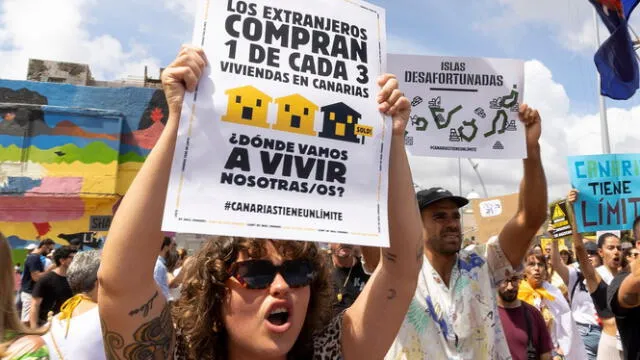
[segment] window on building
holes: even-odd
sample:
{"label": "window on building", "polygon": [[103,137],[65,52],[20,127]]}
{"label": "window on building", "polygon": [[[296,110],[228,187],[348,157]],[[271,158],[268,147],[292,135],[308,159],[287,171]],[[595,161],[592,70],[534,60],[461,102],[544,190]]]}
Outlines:
{"label": "window on building", "polygon": [[333,121],[335,120],[335,112],[330,112],[329,115],[329,119]]}
{"label": "window on building", "polygon": [[257,99],[256,101],[256,105],[257,107],[261,107],[262,103],[262,100],[261,99]]}
{"label": "window on building", "polygon": [[353,117],[352,115],[348,115],[347,118],[347,122],[350,124],[354,123],[353,122]]}
{"label": "window on building", "polygon": [[289,104],[285,104],[285,112],[290,112],[290,106]]}
{"label": "window on building", "polygon": [[309,115],[309,109],[305,107],[304,110],[304,114],[305,116]]}
{"label": "window on building", "polygon": [[54,83],[65,83],[66,81],[66,79],[65,78],[55,77],[49,77],[47,80],[47,82]]}
{"label": "window on building", "polygon": [[241,100],[242,98],[239,94],[237,97],[236,95],[235,102],[237,103],[241,103]]}

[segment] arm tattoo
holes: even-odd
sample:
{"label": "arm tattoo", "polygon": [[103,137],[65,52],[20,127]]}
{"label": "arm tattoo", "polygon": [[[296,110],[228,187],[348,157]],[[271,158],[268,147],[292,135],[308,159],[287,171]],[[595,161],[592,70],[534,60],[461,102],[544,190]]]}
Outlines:
{"label": "arm tattoo", "polygon": [[633,293],[629,293],[624,295],[622,300],[626,306],[633,307],[637,306],[639,304],[640,300],[639,294]]}
{"label": "arm tattoo", "polygon": [[396,263],[397,255],[392,253],[388,251],[383,251],[383,254],[388,261]]}
{"label": "arm tattoo", "polygon": [[394,299],[396,296],[396,290],[394,289],[389,289],[388,292],[387,299],[390,300]]}
{"label": "arm tattoo", "polygon": [[139,308],[133,310],[129,312],[129,316],[133,316],[139,313],[140,312],[142,312],[142,317],[147,317],[149,312],[153,307],[153,303],[155,299],[156,299],[158,295],[158,291],[156,291],[149,301]]}
{"label": "arm tattoo", "polygon": [[106,359],[109,360],[121,360],[117,353],[118,350],[121,350],[124,345],[124,339],[120,334],[113,332],[107,330],[106,325],[103,318],[101,316],[101,328],[102,332],[105,351]]}
{"label": "arm tattoo", "polygon": [[[159,316],[140,326],[133,334],[133,342],[124,348],[124,340],[121,334],[109,331],[102,321],[102,328],[106,355],[108,360],[118,360],[169,359],[173,358],[174,336],[174,329],[171,317],[171,306],[167,304]],[[118,357],[117,352],[122,349],[123,357]]]}

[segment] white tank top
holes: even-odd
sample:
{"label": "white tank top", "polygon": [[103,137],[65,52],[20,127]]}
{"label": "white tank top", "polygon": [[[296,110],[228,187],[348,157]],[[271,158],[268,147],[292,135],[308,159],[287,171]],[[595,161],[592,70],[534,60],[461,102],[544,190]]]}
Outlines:
{"label": "white tank top", "polygon": [[80,315],[72,317],[66,338],[67,320],[60,320],[57,316],[52,319],[49,332],[42,336],[49,350],[51,360],[85,359],[106,360],[102,337],[98,307],[96,307]]}

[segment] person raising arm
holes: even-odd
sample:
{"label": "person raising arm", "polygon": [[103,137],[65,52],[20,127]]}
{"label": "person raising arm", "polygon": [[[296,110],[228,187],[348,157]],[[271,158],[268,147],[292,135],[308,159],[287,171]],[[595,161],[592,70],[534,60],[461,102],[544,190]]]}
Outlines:
{"label": "person raising arm", "polygon": [[334,319],[326,319],[331,298],[327,269],[323,267],[323,256],[316,244],[307,242],[221,237],[209,240],[182,271],[186,271],[181,298],[176,302],[174,312],[166,303],[152,277],[157,248],[162,238],[161,221],[184,92],[194,91],[206,64],[204,50],[185,45],[176,59],[163,73],[162,80],[170,112],[166,127],[127,193],[114,219],[104,250],[99,276],[99,298],[105,348],[108,359],[133,359],[151,357],[158,359],[242,359],[246,358],[281,359],[305,358],[316,356],[331,359],[381,358],[390,346],[399,328],[415,289],[418,273],[422,262],[421,229],[403,137],[410,110],[409,102],[398,89],[398,82],[393,75],[384,75],[377,82],[382,88],[378,97],[379,110],[392,117],[393,125],[389,173],[389,223],[391,247],[359,297],[351,307]]}
{"label": "person raising arm", "polygon": [[[572,238],[580,271],[571,266],[567,267],[560,261],[555,248],[552,260],[559,274],[564,278],[565,274],[567,278],[565,282],[569,288],[569,297],[573,315],[586,347],[587,353],[591,360],[597,356],[609,358],[620,358],[621,354],[617,348],[617,329],[614,316],[608,308],[606,301],[607,285],[596,270],[589,256],[587,246],[593,247],[590,251],[594,251],[596,246],[593,242],[586,246],[582,235],[578,232],[576,219],[572,208],[579,196],[579,192],[572,188],[567,197],[569,222],[572,226]],[[602,324],[600,328],[594,314],[598,316]]]}
{"label": "person raising arm", "polygon": [[617,275],[609,285],[607,295],[607,302],[616,319],[624,353],[624,358],[632,360],[640,360],[640,332],[640,297],[640,258],[638,258],[630,264],[630,272],[624,271]]}

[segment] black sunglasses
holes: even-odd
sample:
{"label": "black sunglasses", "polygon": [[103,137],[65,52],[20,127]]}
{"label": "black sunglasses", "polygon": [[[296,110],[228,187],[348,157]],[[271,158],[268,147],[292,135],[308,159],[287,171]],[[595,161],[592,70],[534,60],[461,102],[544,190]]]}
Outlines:
{"label": "black sunglasses", "polygon": [[278,273],[281,274],[284,279],[291,288],[295,288],[307,286],[314,280],[315,274],[314,267],[310,261],[302,259],[286,260],[281,265],[277,266],[268,260],[250,260],[233,263],[229,270],[229,274],[240,282],[245,288],[252,289],[265,289],[269,287]]}

